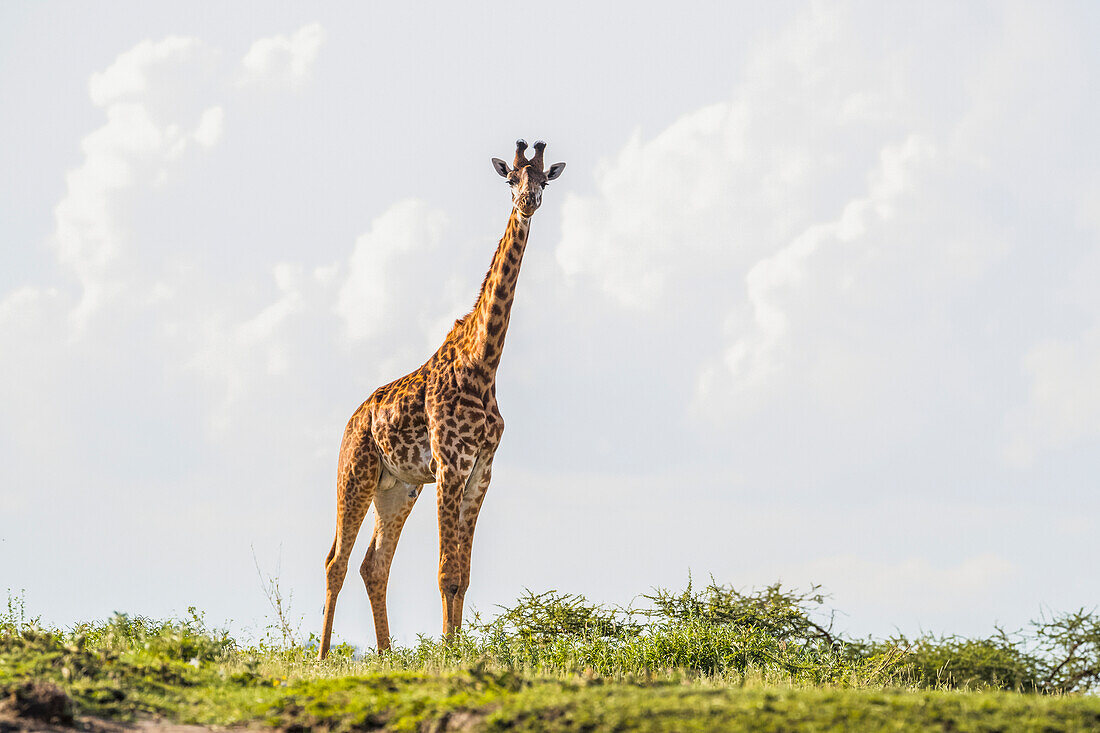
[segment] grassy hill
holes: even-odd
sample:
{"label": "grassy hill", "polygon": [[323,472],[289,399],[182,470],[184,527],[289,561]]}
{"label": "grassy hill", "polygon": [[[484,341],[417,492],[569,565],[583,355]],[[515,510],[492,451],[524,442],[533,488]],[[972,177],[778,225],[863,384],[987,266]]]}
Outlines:
{"label": "grassy hill", "polygon": [[986,639],[935,637],[852,640],[836,635],[825,621],[816,589],[804,594],[776,586],[745,593],[711,583],[707,588],[653,592],[642,609],[610,609],[589,604],[581,597],[555,593],[529,594],[488,623],[472,622],[470,632],[447,646],[430,639],[380,656],[341,645],[322,663],[314,661],[315,639],[298,640],[285,619],[273,625],[270,637],[248,646],[207,625],[197,612],[186,620],[158,621],[124,615],[63,630],[43,628],[11,601],[0,621],[0,729],[146,719],[224,726],[274,727],[290,730],[602,730],[677,731],[702,730],[819,731],[839,730],[1100,731],[1100,699],[1092,694],[1100,680],[1100,620],[1086,612],[1043,619],[1014,634],[1000,631]]}

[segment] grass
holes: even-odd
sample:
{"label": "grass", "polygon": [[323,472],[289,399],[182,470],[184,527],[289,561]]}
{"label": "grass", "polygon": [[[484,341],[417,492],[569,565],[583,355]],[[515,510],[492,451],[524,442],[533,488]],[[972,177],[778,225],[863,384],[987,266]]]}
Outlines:
{"label": "grass", "polygon": [[159,621],[119,614],[107,621],[54,630],[26,617],[19,599],[10,599],[0,626],[0,713],[66,722],[73,714],[123,720],[158,718],[195,724],[269,726],[290,730],[772,730],[776,731],[885,730],[1100,730],[1100,699],[1093,695],[1100,677],[1100,622],[1085,611],[1040,619],[1024,630],[977,639],[935,637],[853,640],[834,633],[817,588],[804,593],[774,586],[745,593],[711,582],[706,588],[653,592],[639,609],[605,608],[568,593],[527,594],[487,623],[474,619],[469,632],[447,646],[428,638],[381,656],[340,644],[325,662],[315,662],[316,640],[299,641],[283,617],[266,640],[246,646],[207,624],[194,609],[186,619]]}

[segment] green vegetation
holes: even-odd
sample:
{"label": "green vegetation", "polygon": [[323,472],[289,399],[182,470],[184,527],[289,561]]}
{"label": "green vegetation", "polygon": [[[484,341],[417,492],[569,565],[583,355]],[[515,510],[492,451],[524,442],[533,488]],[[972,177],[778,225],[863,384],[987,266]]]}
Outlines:
{"label": "green vegetation", "polygon": [[427,638],[381,656],[340,644],[325,662],[315,662],[316,639],[300,642],[287,619],[276,585],[268,590],[279,619],[262,642],[244,646],[191,610],[188,619],[164,622],[118,614],[104,622],[80,624],[68,630],[46,628],[26,616],[19,600],[9,598],[7,613],[0,613],[0,730],[6,716],[70,722],[75,714],[125,720],[149,716],[201,724],[271,726],[292,730],[738,730],[1100,730],[1100,699],[1088,693],[1100,686],[1100,617],[1085,611],[1039,619],[1024,630],[977,639],[925,635],[915,639],[852,640],[834,632],[818,588],[803,593],[775,586],[744,593],[712,582],[705,587],[642,596],[640,608],[609,608],[588,603],[582,596],[555,593],[527,594],[487,623],[474,618],[467,633],[448,646]]}

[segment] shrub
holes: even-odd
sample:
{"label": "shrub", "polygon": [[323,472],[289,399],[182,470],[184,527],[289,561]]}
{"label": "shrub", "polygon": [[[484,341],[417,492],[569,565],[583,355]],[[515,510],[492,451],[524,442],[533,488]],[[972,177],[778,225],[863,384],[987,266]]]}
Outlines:
{"label": "shrub", "polygon": [[525,641],[540,643],[548,643],[562,636],[595,638],[626,639],[636,636],[640,630],[640,626],[632,620],[629,612],[591,604],[580,594],[563,594],[552,590],[537,595],[528,590],[511,607],[502,607],[502,612],[489,624],[473,623],[471,628],[490,633],[513,635]]}
{"label": "shrub", "polygon": [[890,647],[904,651],[888,673],[894,681],[929,688],[1006,689],[1034,692],[1041,686],[1038,678],[1039,660],[1025,652],[1018,641],[999,631],[996,635],[987,638],[969,639],[956,636],[938,636],[927,634],[911,640],[901,635],[887,642],[872,643],[869,649],[880,650]]}
{"label": "shrub", "polygon": [[1031,645],[1036,649],[1039,669],[1040,688],[1046,691],[1074,692],[1100,689],[1100,619],[1095,610],[1080,609],[1076,612],[1053,615],[1048,618],[1045,614],[1031,622]]}

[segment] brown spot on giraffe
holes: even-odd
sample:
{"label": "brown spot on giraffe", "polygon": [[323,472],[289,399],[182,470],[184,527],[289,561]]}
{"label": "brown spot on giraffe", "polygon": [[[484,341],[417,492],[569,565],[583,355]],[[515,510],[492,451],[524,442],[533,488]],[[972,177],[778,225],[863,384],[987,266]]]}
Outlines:
{"label": "brown spot on giraffe", "polygon": [[386,593],[391,564],[402,528],[424,484],[436,482],[439,526],[439,584],[443,608],[443,634],[448,640],[461,626],[464,597],[470,581],[470,561],[475,523],[491,479],[492,462],[505,426],[496,402],[495,377],[507,330],[514,293],[532,217],[541,204],[543,187],[560,175],[566,164],[558,162],[544,170],[544,142],[534,143],[535,156],[526,158],[526,142],[517,141],[513,167],[494,157],[493,167],[511,186],[513,206],[504,237],[500,240],[472,311],[457,321],[438,350],[417,370],[375,390],[350,418],[345,430],[338,460],[336,537],[325,561],[326,599],[319,657],[323,659],[329,650],[337,597],[342,587],[357,534],[372,502],[375,508],[374,530],[360,570],[370,600],[379,652],[390,648]]}

